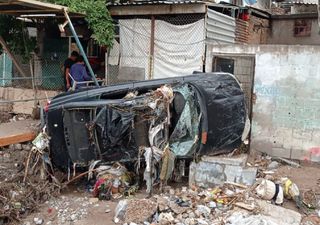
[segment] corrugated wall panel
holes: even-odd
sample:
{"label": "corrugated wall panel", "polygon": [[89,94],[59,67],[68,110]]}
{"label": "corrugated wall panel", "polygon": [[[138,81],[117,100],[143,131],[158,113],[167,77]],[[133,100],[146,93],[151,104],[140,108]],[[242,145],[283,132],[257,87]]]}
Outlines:
{"label": "corrugated wall panel", "polygon": [[208,9],[207,16],[206,28],[206,32],[207,40],[214,43],[215,44],[224,44],[235,43],[235,34],[236,24],[235,19],[231,17],[215,11],[210,9]]}

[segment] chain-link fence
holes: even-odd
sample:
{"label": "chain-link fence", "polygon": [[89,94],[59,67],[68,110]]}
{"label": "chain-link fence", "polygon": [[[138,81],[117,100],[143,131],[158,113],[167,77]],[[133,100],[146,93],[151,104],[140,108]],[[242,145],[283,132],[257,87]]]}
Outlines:
{"label": "chain-link fence", "polygon": [[45,54],[41,59],[35,56],[32,57],[31,60],[25,60],[18,56],[15,57],[19,64],[19,70],[15,65],[7,53],[0,54],[0,112],[12,112],[14,103],[18,103],[20,104],[18,112],[23,112],[25,107],[29,107],[54,96],[60,91],[64,89],[64,81],[62,67],[63,63],[67,56],[68,55],[54,52],[54,54]]}
{"label": "chain-link fence", "polygon": [[109,52],[107,59],[107,83],[112,84],[129,81],[179,76],[191,74],[194,71],[202,71],[204,62],[205,44],[205,27],[204,14],[182,14],[180,15],[171,15],[140,17],[132,17],[115,19],[116,29],[116,37],[113,47]]}

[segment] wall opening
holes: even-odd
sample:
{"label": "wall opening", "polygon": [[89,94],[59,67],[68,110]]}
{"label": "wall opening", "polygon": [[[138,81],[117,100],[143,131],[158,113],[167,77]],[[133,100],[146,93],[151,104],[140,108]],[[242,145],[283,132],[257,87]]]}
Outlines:
{"label": "wall opening", "polygon": [[241,84],[243,89],[245,93],[246,101],[249,117],[251,120],[252,99],[254,75],[255,57],[253,56],[240,56],[228,55],[223,54],[221,55],[217,55],[213,57],[213,63],[212,72],[225,72],[230,73],[235,75]]}

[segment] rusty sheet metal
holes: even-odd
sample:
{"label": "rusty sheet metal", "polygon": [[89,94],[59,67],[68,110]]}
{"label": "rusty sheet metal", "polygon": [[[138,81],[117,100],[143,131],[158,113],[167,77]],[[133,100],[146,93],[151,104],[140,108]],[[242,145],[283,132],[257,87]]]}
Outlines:
{"label": "rusty sheet metal", "polygon": [[249,23],[246,21],[240,19],[236,19],[235,39],[235,42],[238,43],[243,44],[247,44],[249,41]]}
{"label": "rusty sheet metal", "polygon": [[207,41],[214,43],[212,44],[226,44],[235,43],[235,35],[236,23],[234,18],[215,11],[210,9],[208,9],[207,15],[206,30]]}

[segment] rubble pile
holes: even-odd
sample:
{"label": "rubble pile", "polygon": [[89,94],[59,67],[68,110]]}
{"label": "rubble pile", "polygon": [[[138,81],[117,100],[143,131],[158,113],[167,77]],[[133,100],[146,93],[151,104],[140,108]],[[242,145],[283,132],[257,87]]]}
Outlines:
{"label": "rubble pile", "polygon": [[[33,143],[32,149],[29,149],[31,145],[25,145],[17,144],[10,147],[11,151],[13,147],[18,150],[23,150],[27,149],[27,157],[17,162],[14,166],[16,169],[11,169],[12,173],[0,182],[0,221],[18,223],[22,217],[34,211],[38,206],[40,204],[48,200],[52,197],[56,196],[60,194],[61,186],[52,173],[53,171],[52,166],[47,153],[42,150],[47,148],[48,143],[42,132],[40,134]],[[11,154],[7,153],[9,156],[7,157],[9,160]]]}

